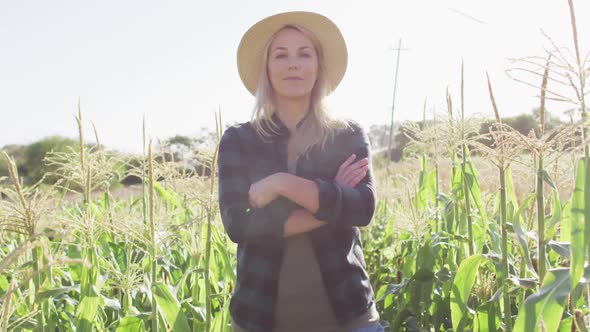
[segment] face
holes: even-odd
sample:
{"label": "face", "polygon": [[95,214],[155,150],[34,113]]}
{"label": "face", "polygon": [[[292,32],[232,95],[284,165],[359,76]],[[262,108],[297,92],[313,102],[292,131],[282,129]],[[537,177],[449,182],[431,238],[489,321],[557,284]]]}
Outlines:
{"label": "face", "polygon": [[316,81],[318,72],[318,55],[311,41],[300,31],[290,28],[286,28],[278,33],[270,45],[267,64],[268,76],[276,98],[295,99],[308,98],[310,95]]}

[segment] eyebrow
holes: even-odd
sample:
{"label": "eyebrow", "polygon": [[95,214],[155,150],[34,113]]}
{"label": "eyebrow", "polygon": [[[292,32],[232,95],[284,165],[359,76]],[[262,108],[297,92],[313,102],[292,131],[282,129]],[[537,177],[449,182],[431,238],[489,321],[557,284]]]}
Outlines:
{"label": "eyebrow", "polygon": [[[287,48],[282,46],[278,46],[273,49],[273,51],[278,50],[287,50]],[[311,49],[311,47],[309,46],[303,46],[298,48],[300,49],[298,50],[303,50],[308,48]]]}

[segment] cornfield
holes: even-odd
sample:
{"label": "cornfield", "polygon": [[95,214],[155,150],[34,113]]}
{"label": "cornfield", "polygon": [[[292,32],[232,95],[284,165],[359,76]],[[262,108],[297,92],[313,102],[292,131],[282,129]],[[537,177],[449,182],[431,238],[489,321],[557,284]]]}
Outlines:
{"label": "cornfield", "polygon": [[[409,125],[403,128],[413,144],[414,156],[394,165],[374,156],[373,163],[379,201],[372,223],[361,231],[367,267],[383,324],[393,331],[587,331],[590,327],[590,123],[585,98],[588,93],[589,59],[580,55],[573,4],[569,0],[574,52],[555,45],[545,56],[514,59],[508,73],[514,80],[538,88],[541,126],[524,136],[502,122],[501,107],[494,96],[492,79],[488,77],[490,113],[496,120],[487,135],[477,133],[483,119],[467,115],[463,102],[465,90],[462,67],[459,98],[447,91],[446,109],[426,114],[420,125]],[[11,155],[1,155],[9,170],[9,179],[0,179],[0,190],[6,198],[0,201],[0,331],[231,331],[228,303],[235,285],[236,246],[226,237],[218,211],[215,172],[199,174],[178,167],[177,162],[155,158],[151,140],[143,132],[144,151],[140,165],[132,164],[123,156],[104,150],[99,143],[91,148],[85,143],[82,113],[78,104],[79,147],[68,152],[49,153],[44,160],[57,171],[50,175],[60,179],[53,185],[23,185]],[[544,122],[546,100],[553,100],[576,107],[570,124],[546,132]],[[111,185],[129,174],[143,179],[138,195],[120,198],[113,194]],[[216,170],[216,147],[195,157],[210,170]],[[222,121],[217,117],[217,134],[222,135]],[[74,192],[79,200],[65,199]],[[129,164],[125,174],[119,164]]]}

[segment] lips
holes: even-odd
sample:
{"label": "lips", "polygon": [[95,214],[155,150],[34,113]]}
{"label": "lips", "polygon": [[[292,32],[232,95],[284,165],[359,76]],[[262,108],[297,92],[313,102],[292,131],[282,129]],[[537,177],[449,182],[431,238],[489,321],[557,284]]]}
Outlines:
{"label": "lips", "polygon": [[303,80],[303,78],[299,77],[291,76],[292,77],[287,77],[283,80]]}

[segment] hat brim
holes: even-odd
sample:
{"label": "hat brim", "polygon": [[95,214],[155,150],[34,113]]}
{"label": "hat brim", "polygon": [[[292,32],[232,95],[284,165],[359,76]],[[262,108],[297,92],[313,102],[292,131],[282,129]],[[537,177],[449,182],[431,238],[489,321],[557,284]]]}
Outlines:
{"label": "hat brim", "polygon": [[324,16],[313,12],[296,11],[282,13],[270,16],[254,24],[243,36],[237,50],[237,62],[239,75],[243,83],[250,93],[255,96],[265,54],[264,53],[266,44],[273,34],[288,24],[300,25],[312,33],[318,40],[322,48],[325,69],[328,82],[328,93],[332,92],[340,83],[346,70],[348,54],[345,41],[339,29],[331,20]]}

